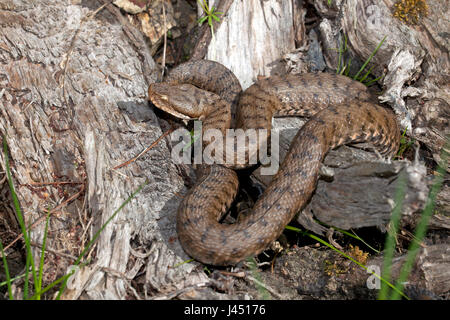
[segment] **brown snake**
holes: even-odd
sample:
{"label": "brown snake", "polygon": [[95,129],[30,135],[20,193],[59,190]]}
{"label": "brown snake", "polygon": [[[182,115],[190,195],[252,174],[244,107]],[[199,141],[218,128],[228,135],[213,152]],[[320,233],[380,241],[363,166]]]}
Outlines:
{"label": "brown snake", "polygon": [[236,123],[236,128],[271,128],[272,117],[292,115],[312,116],[296,135],[284,160],[269,186],[258,200],[249,215],[233,224],[222,224],[217,221],[230,206],[238,190],[238,179],[234,170],[220,165],[203,165],[196,183],[189,191],[179,206],[177,218],[177,230],[179,239],[186,253],[202,263],[216,265],[232,265],[261,252],[280,235],[293,216],[302,209],[315,189],[321,163],[327,152],[338,145],[355,142],[370,142],[382,155],[392,156],[398,148],[400,135],[394,113],[370,101],[370,96],[365,86],[344,76],[327,73],[279,76],[259,80],[242,93],[239,82],[231,71],[219,63],[202,60],[179,65],[171,72],[165,82],[152,84],[149,88],[149,99],[158,107],[176,116],[187,118],[200,118],[203,122],[203,129],[215,128],[223,131]]}

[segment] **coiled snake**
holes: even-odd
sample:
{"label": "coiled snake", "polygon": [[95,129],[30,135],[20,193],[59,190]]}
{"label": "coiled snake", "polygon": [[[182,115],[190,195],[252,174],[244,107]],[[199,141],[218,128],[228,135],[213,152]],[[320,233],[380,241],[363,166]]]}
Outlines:
{"label": "coiled snake", "polygon": [[292,115],[311,116],[310,120],[299,130],[290,147],[289,151],[269,186],[255,204],[250,214],[234,224],[222,224],[217,221],[230,206],[238,190],[238,179],[232,165],[228,167],[216,164],[202,166],[197,182],[189,191],[179,206],[177,217],[177,230],[179,239],[185,252],[200,262],[215,265],[233,265],[250,256],[258,254],[280,235],[293,216],[302,209],[315,189],[321,163],[328,150],[340,145],[355,142],[370,142],[382,155],[391,156],[397,151],[400,135],[396,120],[393,112],[372,102],[365,86],[344,76],[326,73],[278,76],[258,80],[243,93],[239,82],[231,71],[217,62],[202,60],[182,64],[172,70],[164,83],[151,84],[149,88],[149,98],[157,107],[178,117],[203,119],[203,131],[213,128],[223,131],[236,123],[237,128],[271,129],[272,116],[287,116]]}

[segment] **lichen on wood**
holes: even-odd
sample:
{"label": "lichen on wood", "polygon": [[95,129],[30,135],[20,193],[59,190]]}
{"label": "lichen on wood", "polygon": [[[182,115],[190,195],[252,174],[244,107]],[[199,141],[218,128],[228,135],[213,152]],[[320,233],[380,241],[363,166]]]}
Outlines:
{"label": "lichen on wood", "polygon": [[425,0],[398,0],[394,5],[394,10],[393,15],[397,18],[409,24],[417,24],[420,18],[428,15],[428,6]]}

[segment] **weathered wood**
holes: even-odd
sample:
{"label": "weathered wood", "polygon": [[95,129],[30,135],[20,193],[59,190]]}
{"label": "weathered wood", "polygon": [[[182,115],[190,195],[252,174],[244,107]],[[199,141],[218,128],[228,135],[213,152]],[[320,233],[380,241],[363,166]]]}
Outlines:
{"label": "weathered wood", "polygon": [[[387,37],[368,66],[373,68],[373,73],[378,76],[384,75],[382,82],[384,89],[383,94],[379,97],[381,102],[387,102],[397,113],[402,129],[406,129],[410,136],[424,143],[432,152],[434,160],[439,162],[441,150],[445,142],[445,137],[450,135],[449,115],[450,111],[450,88],[448,84],[448,77],[450,70],[449,42],[444,36],[450,28],[450,5],[448,1],[426,0],[428,11],[418,10],[421,14],[417,24],[409,23],[394,16],[396,0],[362,0],[334,1],[330,9],[326,0],[313,1],[315,6],[324,17],[319,27],[325,56],[329,68],[337,69],[339,52],[335,49],[341,47],[344,42],[340,32],[342,29],[348,40],[348,50],[363,61],[372,53],[385,36]],[[408,2],[413,11],[414,2]],[[352,65],[356,65],[353,58]]]}
{"label": "weathered wood", "polygon": [[[233,2],[233,0],[226,0],[218,2],[218,4],[213,1],[207,1],[208,5],[211,11],[213,6],[215,7],[214,12],[219,12],[216,16],[219,20],[212,19],[212,30],[207,19],[201,27],[200,35],[198,40],[194,48],[192,53],[191,60],[197,60],[204,59],[208,49],[213,34],[212,31],[217,30],[220,25],[224,19],[223,17],[226,17],[229,9]],[[198,15],[203,18],[205,15],[202,8],[200,3],[198,3]]]}
{"label": "weathered wood", "polygon": [[[293,7],[291,1],[270,1],[250,0],[248,1],[234,1],[219,27],[216,31],[214,39],[209,46],[206,58],[220,62],[231,69],[240,81],[243,89],[251,85],[258,76],[270,76],[272,69],[281,68],[279,63],[284,54],[295,49],[295,36],[293,24]],[[297,24],[304,24],[301,20]]]}
{"label": "weathered wood", "polygon": [[[442,295],[448,293],[450,290],[450,248],[446,242],[442,243],[424,244],[422,248],[418,251],[416,262],[413,266],[408,285],[413,285],[419,288],[428,290],[435,295]],[[406,254],[393,259],[392,270],[392,274],[394,279],[398,278],[401,269],[406,259]],[[370,265],[377,265],[382,270],[383,257],[379,256],[369,260],[367,264]],[[437,297],[432,295],[429,299],[434,299]],[[425,297],[416,297],[419,299],[428,299]]]}
{"label": "weathered wood", "polygon": [[[343,250],[370,268],[370,273],[346,258],[331,250],[306,246],[290,248],[290,254],[282,255],[275,262],[274,272],[262,273],[262,281],[271,287],[275,287],[283,299],[318,299],[322,300],[339,299],[354,299],[359,300],[376,299],[379,292],[381,281],[371,274],[372,271],[381,273],[383,266],[383,255],[371,256],[357,248],[348,248]],[[449,247],[445,244],[436,243],[425,246],[418,251],[416,262],[413,266],[412,271],[406,283],[404,292],[410,299],[417,300],[448,299],[450,262]],[[392,278],[391,283],[395,283],[406,258],[406,254],[394,256],[392,267]],[[258,294],[256,288],[247,291],[251,294]],[[279,299],[278,295],[272,295],[272,299]]]}
{"label": "weathered wood", "polygon": [[[86,191],[70,202],[60,207],[50,220],[49,248],[75,257],[81,252],[82,247],[132,193],[147,179],[148,185],[126,205],[100,235],[94,253],[95,258],[90,265],[83,268],[70,283],[64,298],[77,298],[83,293],[92,298],[106,298],[123,299],[127,293],[127,278],[117,277],[115,273],[125,273],[130,265],[145,261],[139,258],[135,260],[131,244],[132,238],[135,247],[145,247],[149,263],[143,267],[153,271],[158,286],[180,280],[180,271],[168,268],[186,257],[177,243],[169,239],[176,239],[174,214],[179,198],[174,194],[183,190],[183,182],[169,158],[170,153],[164,140],[134,162],[116,171],[112,168],[138,155],[162,134],[157,118],[151,111],[138,123],[119,107],[134,105],[137,109],[149,108],[146,100],[148,84],[156,79],[156,68],[141,36],[130,25],[121,24],[104,10],[93,16],[93,12],[101,3],[90,9],[68,1],[42,1],[25,4],[19,0],[0,3],[0,77],[1,105],[0,130],[6,137],[12,162],[12,174],[21,205],[28,224],[44,216],[48,208],[54,208],[79,192],[79,184],[62,186],[44,183],[64,181],[81,182]],[[68,259],[50,259],[46,260],[45,273],[51,281],[75,261]],[[42,242],[44,223],[35,226],[30,234],[35,243]],[[35,183],[42,184],[36,192]],[[162,250],[168,253],[162,257]]]}
{"label": "weathered wood", "polygon": [[[376,226],[384,230],[385,225],[389,222],[394,203],[394,197],[397,187],[399,174],[402,170],[407,180],[403,213],[406,221],[410,221],[409,217],[423,209],[428,192],[428,186],[426,180],[426,169],[423,164],[400,161],[389,162],[379,159],[375,153],[362,150],[348,146],[343,146],[329,152],[324,161],[324,165],[328,171],[332,171],[330,176],[325,176],[319,180],[316,190],[310,202],[297,219],[305,228],[324,235],[327,229],[313,221],[313,217],[328,225],[347,230],[353,228]],[[279,156],[275,161],[282,162],[296,133],[303,123],[299,118],[293,127],[293,119],[281,119],[274,120],[274,127],[280,131]],[[253,171],[253,179],[267,188],[273,176],[261,174],[262,166]]]}
{"label": "weathered wood", "polygon": [[[386,74],[383,80],[384,91],[379,100],[388,103],[397,113],[402,129],[407,129],[408,135],[424,144],[430,150],[434,161],[439,162],[446,137],[450,137],[450,88],[448,84],[450,69],[449,43],[444,36],[450,28],[450,5],[448,1],[426,0],[428,8],[427,13],[423,12],[417,24],[408,23],[393,16],[396,1],[366,0],[334,1],[330,9],[326,0],[314,1],[315,7],[324,18],[319,26],[324,55],[329,68],[335,69],[338,64],[339,53],[334,49],[342,46],[343,38],[340,32],[343,29],[348,39],[348,52],[364,61],[377,46],[386,34],[387,38],[367,67],[374,67],[373,72],[378,76]],[[450,203],[447,182],[438,196],[439,213],[449,214]],[[450,164],[447,162],[447,172],[450,171]]]}

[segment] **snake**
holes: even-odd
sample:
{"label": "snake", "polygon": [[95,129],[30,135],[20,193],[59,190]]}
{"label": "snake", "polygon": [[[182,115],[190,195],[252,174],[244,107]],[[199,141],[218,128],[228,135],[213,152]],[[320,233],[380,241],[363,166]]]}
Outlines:
{"label": "snake", "polygon": [[227,128],[258,129],[267,129],[270,133],[273,117],[292,116],[302,116],[310,118],[299,130],[291,143],[289,150],[269,185],[255,203],[250,213],[231,224],[219,222],[230,207],[240,187],[236,170],[243,166],[217,164],[201,165],[197,171],[197,180],[184,197],[177,210],[176,227],[178,238],[185,252],[199,262],[216,266],[231,266],[259,254],[281,235],[285,227],[305,206],[315,189],[322,161],[329,150],[344,144],[368,142],[382,157],[391,158],[399,148],[400,132],[395,115],[390,109],[377,104],[365,85],[346,76],[332,73],[306,73],[298,75],[272,76],[259,79],[244,91],[234,73],[218,62],[206,60],[197,60],[180,64],[169,73],[164,82],[150,84],[148,91],[149,100],[158,108],[177,117],[185,119],[201,119],[204,131],[212,128],[225,132]]}

